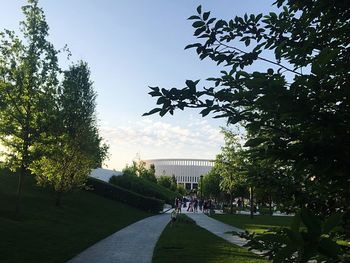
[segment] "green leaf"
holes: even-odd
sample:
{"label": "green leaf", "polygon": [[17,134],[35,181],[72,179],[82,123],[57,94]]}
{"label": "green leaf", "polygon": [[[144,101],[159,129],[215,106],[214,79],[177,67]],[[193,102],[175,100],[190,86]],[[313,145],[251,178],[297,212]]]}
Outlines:
{"label": "green leaf", "polygon": [[185,50],[190,48],[202,46],[201,45],[200,43],[194,43],[196,44],[192,44],[188,45],[184,48]]}
{"label": "green leaf", "polygon": [[323,228],[323,233],[326,234],[327,234],[335,228],[341,225],[342,221],[342,213],[335,213],[328,217],[325,222]]}
{"label": "green leaf", "polygon": [[204,12],[203,15],[203,20],[205,21],[209,18],[210,12]]}
{"label": "green leaf", "polygon": [[203,109],[200,113],[202,116],[203,117],[204,117],[210,113],[211,109],[211,107],[206,107],[208,108]]}
{"label": "green leaf", "polygon": [[155,108],[153,109],[147,113],[145,113],[141,116],[145,116],[152,115],[153,114],[161,111],[161,108]]}
{"label": "green leaf", "polygon": [[196,88],[196,86],[199,81],[194,82],[191,80],[186,80],[186,82],[185,82],[188,88],[194,92],[195,92]]}
{"label": "green leaf", "polygon": [[208,25],[215,21],[216,19],[217,18],[212,18],[207,21],[207,25]]}
{"label": "green leaf", "polygon": [[338,258],[341,251],[339,245],[334,241],[328,238],[322,238],[319,243],[318,251],[324,255],[328,257],[334,258],[334,259]]}
{"label": "green leaf", "polygon": [[283,263],[287,261],[285,259],[289,258],[296,252],[296,248],[290,245],[288,245],[280,249],[276,255],[273,260],[273,263]]}
{"label": "green leaf", "polygon": [[284,230],[288,237],[296,247],[302,245],[303,245],[304,241],[301,235],[298,231],[294,231],[290,229],[287,228],[285,229]]}
{"label": "green leaf", "polygon": [[200,17],[195,15],[191,16],[187,19],[189,20],[200,19]]}
{"label": "green leaf", "polygon": [[259,145],[268,140],[268,139],[260,137],[256,138],[250,139],[244,144],[244,147],[255,147]]}
{"label": "green leaf", "polygon": [[196,21],[191,25],[195,28],[197,28],[205,26],[205,22],[201,21]]}
{"label": "green leaf", "polygon": [[302,221],[307,228],[309,233],[320,235],[321,233],[321,221],[309,210],[305,208],[302,208],[300,213]]}
{"label": "green leaf", "polygon": [[197,8],[197,12],[199,15],[200,13],[201,15],[202,7],[200,4]]}
{"label": "green leaf", "polygon": [[194,36],[197,36],[204,32],[206,29],[206,27],[204,26],[202,27],[201,27],[196,30],[195,29]]}

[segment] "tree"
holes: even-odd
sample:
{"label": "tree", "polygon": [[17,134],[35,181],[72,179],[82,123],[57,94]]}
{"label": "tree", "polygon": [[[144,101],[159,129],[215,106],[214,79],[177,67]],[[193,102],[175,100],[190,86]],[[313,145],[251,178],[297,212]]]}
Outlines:
{"label": "tree", "polygon": [[21,209],[21,200],[24,177],[28,174],[28,168],[34,157],[32,151],[32,147],[40,135],[44,131],[41,129],[48,118],[49,106],[55,97],[58,82],[57,77],[59,70],[57,62],[57,53],[52,44],[47,41],[48,31],[48,26],[42,9],[38,7],[38,0],[28,0],[28,5],[22,7],[25,18],[21,23],[20,31],[23,33],[23,39],[15,35],[14,31],[5,30],[0,35],[0,135],[1,143],[6,147],[6,151],[1,154],[5,156],[7,167],[14,171],[19,171],[19,177],[15,218],[19,218]]}
{"label": "tree", "polygon": [[157,182],[157,180],[155,176],[155,167],[152,163],[149,168],[146,167],[146,163],[143,161],[138,161],[140,162],[133,161],[132,165],[130,166],[127,165],[122,171],[125,175],[137,176],[155,183]]}
{"label": "tree", "polygon": [[[211,12],[202,12],[201,5],[197,9],[197,14],[188,19],[193,20],[194,34],[201,41],[185,47],[196,49],[200,59],[208,58],[225,67],[220,76],[207,79],[214,84],[202,89],[197,89],[199,81],[186,80],[186,88],[161,89],[152,86],[150,95],[158,98],[157,103],[160,107],[154,109],[145,115],[158,113],[162,116],[168,113],[173,114],[175,109],[200,108],[203,117],[211,113],[217,118],[226,118],[229,124],[240,123],[247,131],[249,137],[246,146],[260,151],[260,158],[278,163],[286,172],[285,176],[291,176],[295,185],[304,196],[303,200],[292,194],[289,209],[306,206],[323,217],[337,210],[347,210],[350,206],[350,182],[348,178],[350,151],[349,147],[350,143],[350,97],[348,92],[350,56],[349,41],[350,25],[348,21],[350,14],[348,1],[296,1],[276,0],[275,5],[281,9],[279,13],[237,16],[227,21],[209,17]],[[250,66],[258,61],[265,61],[272,67],[266,70],[251,72]],[[268,56],[272,53],[274,58]]]}
{"label": "tree", "polygon": [[31,170],[35,175],[39,185],[52,185],[56,193],[56,205],[61,206],[61,198],[63,193],[83,186],[92,168],[100,167],[107,154],[108,146],[102,143],[102,139],[99,135],[96,120],[95,104],[96,94],[90,80],[90,72],[86,63],[80,62],[70,67],[70,69],[64,72],[64,78],[61,91],[57,103],[56,111],[54,115],[55,121],[46,131],[40,142],[34,145],[41,156],[29,166]]}
{"label": "tree", "polygon": [[160,185],[166,188],[170,189],[172,184],[172,182],[171,177],[166,175],[163,175],[159,177],[157,181],[159,185]]}
{"label": "tree", "polygon": [[208,172],[208,173],[203,176],[202,183],[201,188],[202,186],[203,195],[207,197],[214,198],[218,199],[220,197],[221,189],[220,191],[220,186],[221,176],[218,170],[214,167]]}
{"label": "tree", "polygon": [[230,212],[233,213],[233,200],[235,192],[239,186],[240,187],[246,183],[246,178],[247,170],[246,165],[244,161],[244,151],[241,146],[237,137],[232,131],[228,130],[223,130],[225,143],[221,150],[221,153],[216,157],[214,169],[221,175],[220,185],[220,189],[230,196]]}

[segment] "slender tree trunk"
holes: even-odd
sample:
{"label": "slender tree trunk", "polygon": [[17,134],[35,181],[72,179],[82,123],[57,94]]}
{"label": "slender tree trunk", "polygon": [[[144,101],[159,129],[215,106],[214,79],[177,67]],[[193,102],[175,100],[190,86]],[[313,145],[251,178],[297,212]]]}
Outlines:
{"label": "slender tree trunk", "polygon": [[253,189],[251,186],[250,191],[250,215],[251,219],[253,219],[254,213],[254,209],[253,194]]}
{"label": "slender tree trunk", "polygon": [[23,154],[22,158],[18,184],[17,191],[17,196],[15,212],[15,219],[18,220],[20,219],[22,207],[22,196],[24,179],[26,175],[27,169],[28,154],[29,136],[27,131],[24,135],[23,150]]}
{"label": "slender tree trunk", "polygon": [[231,191],[230,196],[230,214],[233,214],[233,195]]}
{"label": "slender tree trunk", "polygon": [[272,217],[273,212],[272,211],[272,196],[270,192],[269,197],[269,212]]}
{"label": "slender tree trunk", "polygon": [[17,191],[16,205],[15,212],[15,219],[18,220],[20,219],[21,209],[21,204],[22,194],[23,184],[25,176],[25,172],[26,170],[24,166],[22,163],[20,171],[19,176]]}

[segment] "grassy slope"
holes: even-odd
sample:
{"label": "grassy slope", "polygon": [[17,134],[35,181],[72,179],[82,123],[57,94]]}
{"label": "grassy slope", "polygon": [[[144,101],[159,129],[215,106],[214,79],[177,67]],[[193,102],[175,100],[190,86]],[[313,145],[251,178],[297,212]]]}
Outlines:
{"label": "grassy slope", "polygon": [[121,187],[140,194],[146,196],[157,198],[165,201],[165,203],[172,204],[177,196],[177,193],[174,192],[158,184],[142,178],[134,176],[126,175],[121,176],[114,176],[110,181],[110,183],[114,184]]}
{"label": "grassy slope", "polygon": [[226,214],[218,214],[212,216],[213,218],[223,222],[230,225],[243,229],[247,230],[250,232],[263,233],[269,229],[284,226],[289,226],[292,221],[292,217],[280,216],[272,216],[266,215],[254,216],[252,220],[249,215],[240,215],[232,214],[234,215]]}
{"label": "grassy slope", "polygon": [[13,175],[11,176],[0,170],[0,262],[64,262],[89,246],[118,230],[138,220],[151,215],[147,213],[126,205],[100,197],[94,194],[83,191],[79,191],[65,195],[63,199],[63,204],[62,208],[54,207],[54,196],[49,190],[40,188],[34,185],[34,181],[27,177],[24,189],[22,219],[20,222],[11,220],[15,205],[15,193],[17,182],[17,177]]}
{"label": "grassy slope", "polygon": [[217,263],[240,262],[250,263],[265,262],[269,262],[247,251],[247,250],[231,244],[193,223],[183,222],[187,219],[177,222],[175,226],[167,226],[161,236],[154,251],[153,258],[153,263],[175,263],[179,262],[186,263],[204,263],[213,262]]}

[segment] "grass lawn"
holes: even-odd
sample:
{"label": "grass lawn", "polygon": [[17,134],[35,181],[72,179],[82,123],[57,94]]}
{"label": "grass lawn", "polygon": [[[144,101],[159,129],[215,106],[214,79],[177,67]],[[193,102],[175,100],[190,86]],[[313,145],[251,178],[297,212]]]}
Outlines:
{"label": "grass lawn", "polygon": [[165,229],[157,243],[153,256],[153,263],[179,263],[177,262],[186,263],[202,263],[213,262],[217,263],[240,262],[250,263],[261,262],[270,262],[251,253],[247,251],[247,250],[231,244],[206,230],[198,226],[190,219],[186,215],[181,215],[177,223],[173,226],[168,225]]}
{"label": "grass lawn", "polygon": [[244,229],[250,232],[262,233],[270,229],[281,227],[289,227],[292,221],[293,217],[283,216],[277,216],[261,215],[255,216],[251,220],[250,215],[230,214],[217,214],[212,216],[213,218],[223,222],[241,229]]}
{"label": "grass lawn", "polygon": [[124,204],[106,199],[85,191],[78,191],[67,194],[63,197],[61,209],[54,206],[54,195],[50,190],[36,187],[33,178],[27,177],[24,185],[22,219],[18,222],[12,219],[15,206],[15,195],[17,184],[17,176],[11,175],[4,170],[0,170],[0,262],[64,262],[91,245],[116,231],[151,214],[147,213]]}

